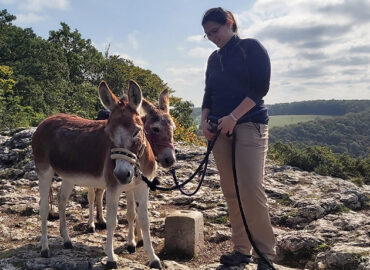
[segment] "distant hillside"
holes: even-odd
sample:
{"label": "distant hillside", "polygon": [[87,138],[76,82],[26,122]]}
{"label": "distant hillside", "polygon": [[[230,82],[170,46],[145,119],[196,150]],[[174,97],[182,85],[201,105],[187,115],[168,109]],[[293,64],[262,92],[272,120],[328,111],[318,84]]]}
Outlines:
{"label": "distant hillside", "polygon": [[270,130],[270,143],[281,141],[284,142],[292,142],[303,143],[313,145],[326,145],[333,149],[334,152],[343,153],[347,152],[353,156],[358,157],[363,157],[369,155],[370,151],[370,109],[359,113],[349,113],[343,116],[336,117],[332,119],[327,119],[312,121],[281,127],[275,127]]}
{"label": "distant hillside", "polygon": [[326,119],[335,117],[336,116],[326,115],[274,115],[269,117],[269,127],[270,129],[274,127],[281,127],[293,124],[296,124],[311,121],[322,119]]}
{"label": "distant hillside", "polygon": [[344,115],[351,112],[360,112],[370,108],[370,100],[314,100],[310,101],[306,101],[287,103],[282,103],[270,105],[267,105],[269,110],[269,115],[312,115]]}
{"label": "distant hillside", "polygon": [[[284,115],[326,115],[337,116],[344,115],[351,112],[355,113],[360,112],[366,110],[370,107],[370,100],[314,100],[310,101],[306,101],[287,103],[282,103],[270,105],[267,105],[269,112],[269,116]],[[201,116],[201,107],[194,107],[192,114],[194,121],[199,124]]]}
{"label": "distant hillside", "polygon": [[[311,145],[329,146],[335,153],[348,153],[354,157],[364,157],[370,154],[370,100],[318,100],[314,101],[308,101],[268,105],[270,116],[271,114],[270,143],[279,142],[277,141],[286,142],[301,143]],[[273,119],[281,115],[282,119],[290,115],[293,120],[289,118],[288,120],[297,121],[297,115],[310,115],[311,119],[314,115],[318,115],[312,121],[308,121],[302,118],[297,124],[293,124],[282,127],[273,127],[273,121],[281,121],[278,119]],[[201,107],[193,108],[192,116],[195,122],[199,125],[201,116]],[[318,119],[325,116],[335,116],[334,118],[324,119]],[[288,122],[286,118],[282,120]]]}

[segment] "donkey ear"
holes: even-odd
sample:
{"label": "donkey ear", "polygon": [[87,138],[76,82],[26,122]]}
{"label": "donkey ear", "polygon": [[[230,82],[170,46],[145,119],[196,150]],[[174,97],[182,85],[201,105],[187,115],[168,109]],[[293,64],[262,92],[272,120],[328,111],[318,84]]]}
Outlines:
{"label": "donkey ear", "polygon": [[151,113],[153,110],[153,105],[148,101],[144,98],[143,97],[141,108],[139,112],[139,113],[141,117],[145,117],[146,115]]}
{"label": "donkey ear", "polygon": [[105,81],[102,81],[99,85],[98,90],[99,98],[103,106],[107,109],[111,111],[116,107],[119,101],[119,100],[113,93],[110,89],[108,85]]}
{"label": "donkey ear", "polygon": [[163,111],[168,114],[169,112],[169,98],[168,89],[164,89],[160,95],[159,100],[159,108]]}
{"label": "donkey ear", "polygon": [[132,109],[138,112],[139,112],[141,107],[142,101],[142,92],[139,85],[134,81],[130,79],[129,84],[128,95],[129,105]]}

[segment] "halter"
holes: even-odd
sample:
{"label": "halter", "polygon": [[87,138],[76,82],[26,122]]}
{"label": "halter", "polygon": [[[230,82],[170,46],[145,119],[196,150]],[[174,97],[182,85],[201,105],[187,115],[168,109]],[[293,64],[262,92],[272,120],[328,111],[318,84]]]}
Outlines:
{"label": "halter", "polygon": [[147,139],[152,147],[154,145],[168,147],[174,150],[175,149],[173,143],[169,142],[165,140],[154,140],[152,133],[150,129],[149,125],[144,125],[145,134]]}
{"label": "halter", "polygon": [[139,161],[139,160],[142,156],[144,152],[144,150],[146,146],[145,139],[144,142],[141,147],[138,153],[138,155],[135,154],[129,150],[125,148],[113,148],[110,150],[111,152],[110,158],[114,160],[119,159],[124,160],[129,162],[133,165],[138,165]]}
{"label": "halter", "polygon": [[111,154],[110,158],[113,159],[120,159],[125,160],[129,162],[134,165],[135,164],[137,163],[137,157],[135,154],[128,150],[124,148],[112,148],[111,150]]}

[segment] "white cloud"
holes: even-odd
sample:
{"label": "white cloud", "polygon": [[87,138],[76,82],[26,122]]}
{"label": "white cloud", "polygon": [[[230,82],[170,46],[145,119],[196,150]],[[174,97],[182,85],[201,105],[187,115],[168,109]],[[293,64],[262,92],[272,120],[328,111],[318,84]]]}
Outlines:
{"label": "white cloud", "polygon": [[201,41],[205,40],[203,36],[201,35],[193,35],[188,37],[187,36],[186,40],[192,42],[203,42]]}
{"label": "white cloud", "polygon": [[259,0],[251,10],[238,14],[238,18],[247,27],[241,30],[241,36],[257,38],[268,50],[272,64],[272,74],[270,92],[266,99],[270,103],[299,100],[324,98],[328,99],[335,98],[339,99],[370,98],[370,93],[366,88],[370,80],[370,74],[368,70],[368,64],[370,60],[370,34],[368,30],[370,26],[370,2],[357,0],[345,1],[298,0],[294,1],[284,0]]}
{"label": "white cloud", "polygon": [[52,9],[63,10],[67,9],[70,5],[70,0],[1,0],[1,3],[15,5],[21,10],[32,12],[41,12],[46,9]]}
{"label": "white cloud", "polygon": [[204,68],[190,67],[184,67],[180,68],[167,68],[166,71],[167,72],[175,76],[179,76],[183,75],[185,76],[194,75],[198,75],[205,72],[205,70]]}
{"label": "white cloud", "polygon": [[168,83],[169,87],[175,90],[174,95],[182,98],[185,100],[192,101],[195,106],[200,106],[201,102],[201,98],[203,94],[204,85],[204,81],[205,67],[174,67],[168,68],[163,72],[165,73],[159,75]]}
{"label": "white cloud", "polygon": [[110,54],[115,51],[120,51],[120,52],[124,51],[125,53],[134,51],[138,49],[139,47],[139,42],[137,38],[138,33],[134,32],[130,32],[126,37],[119,41],[115,40],[111,37],[107,37],[103,44],[97,46],[100,50],[105,51],[108,46],[110,47],[109,50]]}
{"label": "white cloud", "polygon": [[110,55],[117,55],[121,57],[122,58],[127,59],[132,61],[135,66],[138,66],[145,69],[149,68],[148,67],[148,62],[146,60],[136,57],[130,55],[124,52],[120,51],[112,51],[111,50]]}
{"label": "white cloud", "polygon": [[136,66],[138,66],[142,68],[147,69],[149,68],[149,63],[144,59],[138,58],[134,58],[136,59],[132,59],[132,60]]}
{"label": "white cloud", "polygon": [[37,11],[41,11],[45,9],[50,9],[65,10],[69,7],[70,3],[70,0],[28,0],[24,1],[21,1],[23,7],[28,10]]}
{"label": "white cloud", "polygon": [[194,48],[189,50],[188,55],[189,55],[193,57],[199,58],[203,58],[207,59],[209,56],[214,50],[215,49],[209,48],[200,47],[196,47]]}
{"label": "white cloud", "polygon": [[20,24],[29,24],[44,21],[49,18],[47,14],[46,10],[56,9],[57,10],[66,10],[70,5],[70,0],[0,0],[0,3],[7,5],[15,5],[21,13],[15,14],[17,18],[16,22]]}
{"label": "white cloud", "polygon": [[17,14],[17,18],[16,21],[21,24],[28,24],[43,21],[48,17],[46,16],[40,15],[30,12],[32,13],[21,14]]}
{"label": "white cloud", "polygon": [[[265,46],[271,58],[272,72],[270,90],[265,99],[267,104],[286,102],[320,99],[370,99],[370,71],[369,67],[370,59],[370,1],[356,0],[349,1],[339,0],[258,0],[251,9],[235,14],[239,29],[239,33],[242,38],[256,38]],[[200,106],[203,94],[204,80],[204,67],[198,68],[177,68],[167,69],[163,77],[176,91],[176,95],[193,101],[196,106]],[[199,46],[188,49],[187,54],[195,60],[199,58],[198,66],[205,65],[208,57],[215,48],[208,42],[205,46],[200,46],[201,35],[192,35],[185,40]]]}
{"label": "white cloud", "polygon": [[143,68],[148,68],[149,66],[148,61],[140,57],[136,56],[139,50],[138,50],[140,45],[136,35],[139,33],[133,32],[129,33],[124,41],[116,41],[111,37],[107,37],[103,43],[99,44],[93,44],[99,51],[105,53],[108,48],[109,55],[118,55],[123,58],[131,60],[134,64]]}

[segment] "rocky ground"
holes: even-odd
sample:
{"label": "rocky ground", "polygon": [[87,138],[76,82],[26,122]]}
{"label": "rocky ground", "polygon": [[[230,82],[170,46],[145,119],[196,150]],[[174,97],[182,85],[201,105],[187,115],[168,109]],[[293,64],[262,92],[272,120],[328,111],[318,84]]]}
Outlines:
{"label": "rocky ground", "polygon": [[[317,175],[287,166],[280,166],[269,160],[266,167],[265,186],[269,201],[271,217],[277,239],[277,257],[275,261],[277,269],[370,269],[370,186],[359,187],[345,180]],[[74,246],[72,250],[63,249],[63,242],[59,235],[59,220],[49,222],[49,235],[52,257],[47,259],[39,257],[40,219],[38,213],[38,184],[30,147],[30,141],[34,128],[0,132],[0,269],[103,269],[106,258],[103,248],[106,237],[106,230],[99,230],[93,234],[86,234],[88,213],[87,190],[76,186],[67,207],[67,223]],[[227,209],[220,190],[218,175],[212,159],[203,188],[194,197],[186,197],[177,192],[150,192],[150,205],[151,233],[154,247],[163,264],[165,269],[197,269],[201,270],[216,269],[223,269],[218,262],[219,256],[232,249],[227,216]],[[162,251],[164,244],[164,221],[167,214],[173,209],[189,209],[203,212],[205,222],[205,246],[197,258],[170,257]],[[122,193],[118,215],[119,222],[115,235],[115,246],[120,269],[147,269],[147,258],[142,248],[138,248],[136,253],[129,254],[126,248],[127,223],[125,219],[126,206],[125,195]],[[176,143],[178,176],[184,178],[192,173],[204,155],[205,148]],[[163,184],[171,184],[170,175],[161,169],[158,173]],[[53,183],[55,198],[61,181],[57,179]],[[256,269],[255,263],[235,269]]]}

